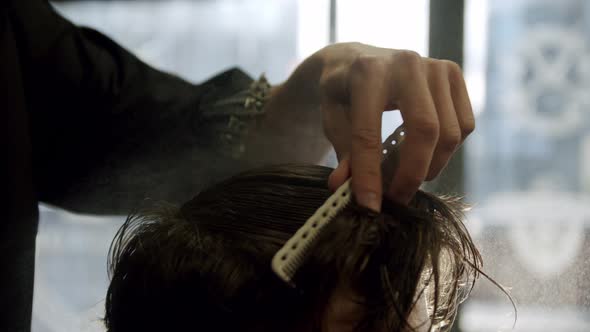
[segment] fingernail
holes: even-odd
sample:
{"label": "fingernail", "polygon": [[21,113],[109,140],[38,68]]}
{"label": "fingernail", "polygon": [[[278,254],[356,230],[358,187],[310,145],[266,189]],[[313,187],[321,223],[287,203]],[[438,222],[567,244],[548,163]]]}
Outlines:
{"label": "fingernail", "polygon": [[357,197],[357,202],[358,204],[368,208],[376,212],[380,212],[381,205],[381,201],[377,194],[373,192],[367,192],[363,193],[360,193]]}

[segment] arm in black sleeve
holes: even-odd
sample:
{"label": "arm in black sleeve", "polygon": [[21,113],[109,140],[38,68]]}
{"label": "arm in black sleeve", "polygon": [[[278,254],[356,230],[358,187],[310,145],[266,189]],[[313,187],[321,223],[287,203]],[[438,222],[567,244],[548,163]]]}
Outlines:
{"label": "arm in black sleeve", "polygon": [[240,71],[229,71],[201,85],[194,85],[175,76],[152,68],[105,36],[94,30],[76,26],[59,15],[45,0],[12,0],[10,6],[12,23],[15,31],[23,73],[27,105],[30,115],[32,131],[35,183],[41,200],[88,212],[125,213],[130,207],[125,202],[135,202],[142,197],[149,186],[186,182],[180,170],[171,173],[165,165],[181,164],[194,168],[199,161],[195,159],[197,139],[200,128],[200,106],[203,98],[227,95],[248,85],[251,79]]}

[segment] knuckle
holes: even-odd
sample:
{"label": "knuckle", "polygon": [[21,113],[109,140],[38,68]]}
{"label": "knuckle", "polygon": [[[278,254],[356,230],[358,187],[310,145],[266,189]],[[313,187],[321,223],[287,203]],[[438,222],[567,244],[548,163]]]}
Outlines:
{"label": "knuckle", "polygon": [[376,180],[380,177],[380,171],[379,167],[366,167],[356,174],[355,187],[359,189],[371,189],[370,184]]}
{"label": "knuckle", "polygon": [[348,92],[360,88],[364,88],[367,84],[384,78],[384,73],[386,73],[385,64],[382,58],[375,56],[361,55],[353,61],[350,67],[350,72],[348,80]]}
{"label": "knuckle", "polygon": [[381,146],[381,139],[380,134],[372,130],[364,129],[358,129],[352,132],[352,141],[359,147],[364,150],[368,150],[372,151],[376,150],[380,150]]}
{"label": "knuckle", "polygon": [[334,98],[338,99],[342,98],[346,91],[346,88],[344,78],[345,76],[341,69],[324,73],[320,76],[319,85],[320,94],[321,98]]}
{"label": "knuckle", "polygon": [[447,69],[446,70],[448,74],[448,78],[451,83],[452,84],[456,86],[460,86],[464,85],[464,80],[462,68],[456,63],[451,61],[445,60]]}
{"label": "knuckle", "polygon": [[399,50],[401,51],[395,53],[394,55],[395,59],[398,63],[402,65],[411,66],[411,67],[421,65],[422,61],[422,58],[417,52],[409,50]]}
{"label": "knuckle", "polygon": [[462,77],[462,70],[460,66],[460,65],[453,61],[447,60],[440,60],[439,62],[441,63],[452,76],[457,76],[457,75]]}
{"label": "knuckle", "polygon": [[351,66],[351,69],[355,76],[365,77],[370,76],[381,69],[382,61],[379,57],[367,55],[359,55],[354,61]]}
{"label": "knuckle", "polygon": [[464,139],[474,131],[476,127],[475,122],[475,121],[472,117],[469,119],[464,121],[463,127],[461,129],[461,135],[462,139]]}
{"label": "knuckle", "polygon": [[425,58],[425,61],[426,65],[430,72],[437,73],[446,73],[447,69],[447,67],[444,61],[445,60],[440,60],[429,58]]}
{"label": "knuckle", "polygon": [[428,142],[435,143],[438,141],[440,128],[438,122],[430,120],[425,120],[414,128],[413,129],[417,135],[419,135]]}
{"label": "knuckle", "polygon": [[460,129],[458,128],[454,128],[447,130],[447,132],[439,138],[439,142],[438,140],[439,145],[443,150],[448,151],[454,151],[456,148],[461,142],[462,138],[462,134]]}
{"label": "knuckle", "polygon": [[424,71],[425,67],[422,57],[417,53],[413,51],[405,50],[401,50],[392,54],[392,67],[396,68],[397,74],[394,78],[394,81],[402,87],[403,87],[402,82],[406,80],[413,80],[419,76],[424,75]]}

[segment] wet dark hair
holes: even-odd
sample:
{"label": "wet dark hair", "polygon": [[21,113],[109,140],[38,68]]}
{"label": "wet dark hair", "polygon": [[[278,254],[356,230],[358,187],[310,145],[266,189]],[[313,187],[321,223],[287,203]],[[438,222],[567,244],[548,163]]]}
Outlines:
{"label": "wet dark hair", "polygon": [[452,324],[458,305],[470,291],[481,267],[481,257],[462,222],[461,206],[456,201],[419,191],[408,207],[384,200],[381,214],[372,213],[351,203],[326,228],[308,258],[295,277],[296,287],[290,287],[275,276],[270,267],[272,256],[331,194],[326,184],[331,168],[305,165],[281,165],[242,173],[201,192],[179,208],[165,204],[130,215],[114,239],[109,256],[111,282],[107,292],[105,323],[109,332],[156,331],[294,331],[301,329],[320,330],[327,305],[335,290],[343,285],[357,295],[354,300],[362,309],[362,317],[355,324],[358,331],[376,331],[386,327],[388,331],[412,330],[407,318],[420,297],[426,299],[429,323],[439,331],[446,331]]}

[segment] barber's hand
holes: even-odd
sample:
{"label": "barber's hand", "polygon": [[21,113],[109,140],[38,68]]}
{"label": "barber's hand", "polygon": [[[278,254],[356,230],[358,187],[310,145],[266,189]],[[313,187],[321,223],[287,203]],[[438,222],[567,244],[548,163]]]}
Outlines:
{"label": "barber's hand", "polygon": [[399,108],[404,122],[406,137],[400,153],[401,161],[391,185],[386,195],[392,199],[402,203],[408,203],[424,180],[431,180],[439,174],[458,147],[475,128],[475,123],[470,102],[461,70],[457,64],[449,61],[424,58],[411,51],[379,48],[357,43],[346,43],[327,46],[304,61],[285,84],[297,86],[301,89],[306,86],[316,91],[310,94],[318,99],[322,111],[324,131],[336,150],[340,164],[330,177],[329,186],[335,189],[352,175],[352,188],[358,203],[376,211],[380,210],[382,196],[381,177],[381,140],[382,112]]}

